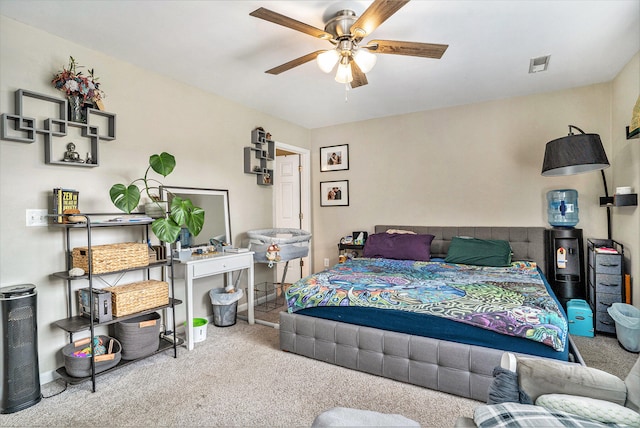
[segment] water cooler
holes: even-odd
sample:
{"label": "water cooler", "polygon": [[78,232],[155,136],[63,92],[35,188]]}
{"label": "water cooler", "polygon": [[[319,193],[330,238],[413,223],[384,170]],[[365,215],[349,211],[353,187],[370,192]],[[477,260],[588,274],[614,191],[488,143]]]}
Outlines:
{"label": "water cooler", "polygon": [[2,356],[0,366],[1,385],[0,398],[0,413],[4,414],[17,412],[38,403],[41,399],[38,356],[37,317],[37,293],[34,284],[22,284],[0,288],[0,310],[1,322],[0,333],[2,338],[0,343]]}
{"label": "water cooler", "polygon": [[547,194],[548,210],[548,223],[554,228],[546,230],[547,264],[546,276],[554,292],[565,309],[568,301],[572,299],[585,299],[586,289],[583,240],[582,230],[575,228],[579,220],[578,213],[578,192],[573,189],[550,190]]}

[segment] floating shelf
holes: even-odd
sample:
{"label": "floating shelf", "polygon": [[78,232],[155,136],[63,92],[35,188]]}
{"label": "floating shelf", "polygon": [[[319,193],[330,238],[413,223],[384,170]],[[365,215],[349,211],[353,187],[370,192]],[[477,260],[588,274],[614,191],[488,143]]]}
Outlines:
{"label": "floating shelf", "polygon": [[273,186],[273,170],[270,166],[270,162],[275,159],[275,142],[267,138],[267,132],[259,128],[255,128],[251,134],[251,146],[244,148],[244,172],[250,174],[257,174],[256,183],[263,186]]}
{"label": "floating shelf", "polygon": [[[35,142],[38,133],[43,135],[45,144],[45,164],[84,167],[95,167],[99,166],[98,143],[99,139],[108,141],[116,139],[116,114],[106,112],[91,108],[87,108],[87,123],[68,121],[68,100],[37,93],[23,89],[18,89],[15,93],[15,114],[4,113],[0,114],[0,139],[4,140],[30,144]],[[92,162],[68,162],[54,157],[54,138],[59,139],[67,136],[69,127],[79,128],[81,137],[89,139],[89,155]],[[57,111],[57,117],[42,118],[42,127],[38,127],[38,119],[28,116],[24,106],[26,98],[36,99],[48,103],[53,103]],[[106,121],[106,132],[101,132],[101,127],[95,124],[100,121]],[[64,155],[64,150],[60,149],[60,153]]]}
{"label": "floating shelf", "polygon": [[603,207],[629,206],[638,206],[638,194],[622,194],[620,195],[615,195],[609,198],[603,197],[600,198],[600,206]]}

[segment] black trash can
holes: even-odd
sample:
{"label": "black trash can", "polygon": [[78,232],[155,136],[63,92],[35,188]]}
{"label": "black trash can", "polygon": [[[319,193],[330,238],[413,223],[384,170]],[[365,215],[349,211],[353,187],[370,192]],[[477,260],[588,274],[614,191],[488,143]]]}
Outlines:
{"label": "black trash can", "polygon": [[10,286],[0,288],[0,304],[1,320],[0,333],[2,337],[0,352],[2,356],[0,369],[1,381],[0,413],[4,414],[17,412],[38,403],[41,399],[39,372],[37,327],[37,294],[35,285],[29,284]]}
{"label": "black trash can", "polygon": [[237,301],[243,296],[243,292],[241,289],[233,292],[226,292],[224,288],[213,288],[209,293],[213,309],[213,322],[216,327],[226,327],[235,325],[237,317]]}

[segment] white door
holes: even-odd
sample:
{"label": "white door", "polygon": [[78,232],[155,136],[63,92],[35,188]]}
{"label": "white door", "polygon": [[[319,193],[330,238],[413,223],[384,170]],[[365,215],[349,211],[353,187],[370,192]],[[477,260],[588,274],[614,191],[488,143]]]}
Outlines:
{"label": "white door", "polygon": [[[275,216],[276,228],[283,228],[302,229],[301,222],[300,165],[300,155],[296,153],[276,156],[274,184],[275,190]],[[301,259],[294,259],[289,262],[286,277],[283,283],[292,283],[302,278],[302,270],[300,264]],[[276,281],[281,283],[283,275],[285,263],[277,263]]]}

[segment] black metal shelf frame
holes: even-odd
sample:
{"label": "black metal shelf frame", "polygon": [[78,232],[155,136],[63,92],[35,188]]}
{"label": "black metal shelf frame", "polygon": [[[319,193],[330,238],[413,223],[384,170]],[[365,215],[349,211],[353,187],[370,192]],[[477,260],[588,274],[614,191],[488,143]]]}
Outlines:
{"label": "black metal shelf frame", "polygon": [[[122,270],[101,274],[92,274],[92,228],[144,226],[145,239],[149,238],[149,226],[153,220],[136,221],[135,217],[127,218],[123,216],[123,221],[107,222],[92,222],[91,217],[116,216],[122,217],[117,214],[106,214],[102,213],[88,214],[82,214],[87,222],[79,223],[54,223],[49,226],[65,229],[66,263],[66,271],[53,273],[52,276],[65,280],[67,284],[67,311],[68,317],[54,322],[53,324],[69,333],[69,341],[73,343],[73,334],[89,330],[91,338],[95,336],[95,327],[108,325],[138,316],[169,308],[172,312],[172,330],[168,332],[166,324],[160,346],[154,354],[173,348],[173,357],[177,359],[177,346],[183,342],[176,337],[175,306],[181,304],[182,300],[174,299],[175,293],[173,265],[173,260],[169,254],[169,259],[153,263],[147,266]],[[94,305],[90,303],[90,314],[89,319],[79,315],[73,316],[73,299],[72,282],[81,279],[88,281],[89,285],[89,301],[93,303],[93,281],[95,277],[138,271],[146,271],[146,278],[149,278],[150,270],[154,268],[168,268],[170,281],[170,299],[167,305],[138,312],[127,316],[115,317],[112,321],[100,323],[94,320],[93,309]],[[67,273],[72,267],[70,242],[72,230],[86,230],[88,267],[87,274],[80,276],[71,276]],[[64,366],[57,369],[56,372],[69,383],[73,384],[91,380],[92,384],[92,391],[96,392],[96,375],[110,372],[137,360],[123,360],[112,368],[96,374],[94,357],[91,356],[91,376],[84,378],[75,378],[68,375]],[[70,214],[62,214],[62,216],[70,216]]]}

